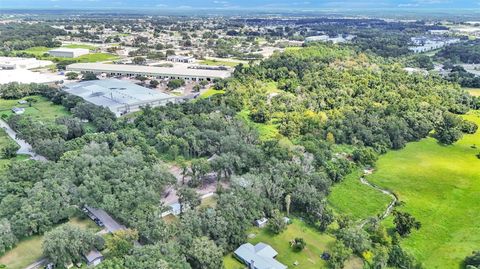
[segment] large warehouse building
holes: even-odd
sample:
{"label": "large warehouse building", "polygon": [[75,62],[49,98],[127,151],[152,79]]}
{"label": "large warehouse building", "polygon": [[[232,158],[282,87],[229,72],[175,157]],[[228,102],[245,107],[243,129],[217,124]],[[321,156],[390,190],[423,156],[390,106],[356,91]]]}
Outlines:
{"label": "large warehouse building", "polygon": [[67,71],[73,71],[85,73],[90,72],[96,74],[100,74],[104,73],[111,76],[124,76],[133,77],[139,75],[159,79],[183,79],[196,81],[200,81],[204,80],[211,81],[215,79],[223,79],[231,76],[231,71],[227,70],[212,70],[193,68],[186,66],[163,67],[117,64],[85,63],[76,63],[67,66]]}
{"label": "large warehouse building", "polygon": [[49,54],[54,57],[69,58],[75,58],[84,55],[89,54],[89,50],[88,49],[76,48],[56,48],[58,49],[53,49],[48,51]]}
{"label": "large warehouse building", "polygon": [[0,57],[0,69],[6,70],[25,69],[30,69],[43,67],[54,64],[50,61],[38,60],[34,58],[30,58],[8,57]]}
{"label": "large warehouse building", "polygon": [[99,106],[107,107],[118,116],[126,114],[130,112],[139,111],[143,107],[148,105],[153,107],[165,105],[168,103],[174,103],[178,100],[176,97],[143,87],[130,82],[116,79],[106,79],[104,80],[94,80],[81,82],[67,85],[64,91],[71,94],[78,96],[89,102]]}

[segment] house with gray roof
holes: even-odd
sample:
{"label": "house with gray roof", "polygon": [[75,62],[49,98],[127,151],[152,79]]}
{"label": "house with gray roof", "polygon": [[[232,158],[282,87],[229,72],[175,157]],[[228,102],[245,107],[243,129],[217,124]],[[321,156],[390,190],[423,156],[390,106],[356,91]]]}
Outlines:
{"label": "house with gray roof", "polygon": [[255,245],[255,246],[249,243],[246,243],[240,246],[234,253],[235,257],[247,265],[251,269],[286,269],[287,266],[277,261],[275,258],[278,254],[270,245],[261,242]]}

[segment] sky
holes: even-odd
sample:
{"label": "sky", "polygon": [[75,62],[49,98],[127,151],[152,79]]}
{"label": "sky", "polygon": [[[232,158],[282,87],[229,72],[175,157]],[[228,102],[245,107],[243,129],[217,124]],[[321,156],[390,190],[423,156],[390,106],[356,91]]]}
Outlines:
{"label": "sky", "polygon": [[410,9],[449,9],[453,8],[458,9],[480,9],[480,0],[373,0],[369,1],[365,0],[0,0],[0,9],[22,8],[27,9],[133,9],[168,10],[190,9],[191,10],[205,9],[216,10],[234,10],[238,9],[251,10],[318,10],[316,9],[331,10],[372,9],[393,9],[397,8]]}

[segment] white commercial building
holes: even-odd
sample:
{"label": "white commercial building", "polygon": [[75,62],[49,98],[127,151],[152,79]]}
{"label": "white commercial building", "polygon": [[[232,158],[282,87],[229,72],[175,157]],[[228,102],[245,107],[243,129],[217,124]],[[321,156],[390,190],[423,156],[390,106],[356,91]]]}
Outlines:
{"label": "white commercial building", "polygon": [[75,58],[84,55],[89,54],[89,50],[88,49],[76,48],[56,48],[58,49],[53,49],[48,51],[48,52],[51,56],[65,58]]}
{"label": "white commercial building", "polygon": [[7,57],[0,57],[0,69],[6,70],[25,69],[30,69],[44,67],[53,64],[51,61],[38,60],[34,58],[29,58]]}
{"label": "white commercial building", "polygon": [[182,65],[183,66],[166,67],[144,66],[137,65],[117,64],[86,63],[76,63],[67,66],[66,70],[84,73],[105,74],[112,76],[119,76],[134,77],[139,75],[159,79],[183,79],[196,81],[200,81],[204,80],[211,81],[215,79],[224,79],[231,76],[231,70],[211,70],[192,68]]}
{"label": "white commercial building", "polygon": [[14,82],[29,84],[29,83],[48,84],[53,83],[60,82],[64,80],[64,76],[48,73],[35,72],[25,69],[3,70],[0,69],[0,85],[9,83]]}
{"label": "white commercial building", "polygon": [[131,82],[117,79],[106,79],[104,80],[94,80],[81,82],[67,85],[64,91],[73,95],[78,96],[89,102],[99,106],[103,106],[108,108],[118,116],[126,114],[130,112],[138,111],[143,107],[148,105],[152,107],[160,106],[177,102],[177,98],[173,96],[140,86]]}
{"label": "white commercial building", "polygon": [[175,62],[186,63],[191,63],[195,62],[195,58],[188,56],[181,56],[175,55],[171,55],[167,57],[167,61]]}

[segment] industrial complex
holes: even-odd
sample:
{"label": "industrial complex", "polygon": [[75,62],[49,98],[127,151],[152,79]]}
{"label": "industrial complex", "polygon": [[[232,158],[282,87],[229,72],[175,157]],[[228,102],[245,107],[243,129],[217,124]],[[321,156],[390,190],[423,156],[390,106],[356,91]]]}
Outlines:
{"label": "industrial complex", "polygon": [[182,79],[196,81],[212,81],[215,79],[223,79],[231,76],[231,71],[229,70],[204,69],[194,68],[185,65],[170,67],[143,66],[139,65],[115,64],[89,63],[76,63],[67,66],[67,71],[74,71],[83,73],[106,74],[112,76],[126,76],[128,77],[143,76],[159,79]]}
{"label": "industrial complex", "polygon": [[88,49],[76,48],[56,48],[58,49],[53,49],[48,51],[48,55],[49,54],[54,57],[69,58],[75,58],[84,55],[89,54],[89,50]]}
{"label": "industrial complex", "polygon": [[94,80],[81,82],[67,85],[64,89],[66,92],[80,97],[89,102],[99,106],[107,107],[118,116],[126,114],[130,112],[139,111],[143,107],[148,105],[152,107],[165,105],[168,103],[174,103],[178,100],[176,97],[137,85],[128,81],[116,79],[106,79],[104,80]]}

